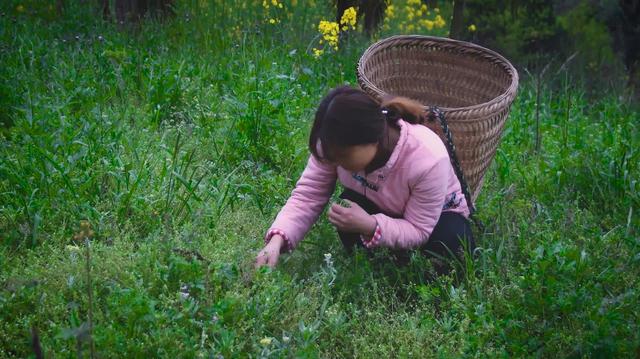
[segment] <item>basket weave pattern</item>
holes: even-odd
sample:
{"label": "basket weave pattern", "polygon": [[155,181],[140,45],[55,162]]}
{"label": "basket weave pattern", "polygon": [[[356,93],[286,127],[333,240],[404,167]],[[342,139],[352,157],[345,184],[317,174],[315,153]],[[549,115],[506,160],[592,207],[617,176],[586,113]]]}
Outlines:
{"label": "basket weave pattern", "polygon": [[[518,73],[509,61],[495,52],[471,43],[444,38],[418,35],[399,35],[384,39],[370,46],[361,57],[357,66],[358,83],[362,89],[380,101],[385,94],[405,96],[418,101],[424,105],[427,112],[431,106],[437,106],[444,113],[454,140],[457,155],[474,203],[481,189],[486,171],[494,157],[511,104],[517,93]],[[424,123],[445,141],[439,122]]]}

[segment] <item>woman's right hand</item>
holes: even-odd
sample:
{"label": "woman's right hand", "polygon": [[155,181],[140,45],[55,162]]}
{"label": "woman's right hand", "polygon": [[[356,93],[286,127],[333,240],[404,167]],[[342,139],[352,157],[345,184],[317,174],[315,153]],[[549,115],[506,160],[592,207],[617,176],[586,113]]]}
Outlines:
{"label": "woman's right hand", "polygon": [[258,254],[256,258],[255,267],[258,268],[264,265],[274,268],[277,264],[282,246],[284,242],[284,238],[282,236],[275,234],[277,235],[273,235],[269,242]]}

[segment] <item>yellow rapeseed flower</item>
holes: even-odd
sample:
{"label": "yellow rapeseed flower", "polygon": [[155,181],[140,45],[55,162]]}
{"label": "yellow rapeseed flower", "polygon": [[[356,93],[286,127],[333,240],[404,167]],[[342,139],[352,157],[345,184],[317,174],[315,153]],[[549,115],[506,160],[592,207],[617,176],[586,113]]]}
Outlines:
{"label": "yellow rapeseed flower", "polygon": [[342,26],[343,24],[343,31],[347,29],[344,28],[345,27],[351,26],[352,29],[355,29],[357,14],[357,10],[353,7],[349,7],[349,8],[345,10],[341,18],[340,23]]}
{"label": "yellow rapeseed flower", "polygon": [[475,32],[477,29],[475,25],[473,24],[471,24],[468,28],[469,31],[471,32]]}
{"label": "yellow rapeseed flower", "polygon": [[422,26],[426,28],[428,30],[432,30],[434,27],[434,21],[428,20],[425,19],[420,22]]}
{"label": "yellow rapeseed flower", "polygon": [[395,9],[394,5],[390,5],[386,8],[385,13],[385,19],[392,19],[395,15]]}
{"label": "yellow rapeseed flower", "polygon": [[[330,21],[322,20],[319,23],[317,28],[321,36],[319,43],[322,44],[326,43],[326,45],[336,51],[338,50],[339,34],[342,31],[346,31],[350,28],[355,29],[357,14],[355,7],[351,7],[346,9],[341,18],[339,23]],[[320,56],[323,52],[323,50],[314,48],[313,51],[316,58]]]}
{"label": "yellow rapeseed flower", "polygon": [[435,23],[433,21],[429,20],[425,20],[425,26],[427,29],[428,30],[433,30],[433,28],[435,25]]}
{"label": "yellow rapeseed flower", "polygon": [[260,344],[261,344],[265,346],[267,346],[271,344],[272,340],[272,338],[266,337],[260,340]]}
{"label": "yellow rapeseed flower", "polygon": [[332,47],[337,48],[338,44],[338,39],[339,27],[338,23],[324,20],[321,20],[318,26],[318,31],[322,34],[322,38]]}
{"label": "yellow rapeseed flower", "polygon": [[276,23],[275,19],[271,18],[273,19],[269,19],[269,23],[271,24],[275,24]]}
{"label": "yellow rapeseed flower", "polygon": [[441,15],[437,15],[434,20],[435,25],[437,28],[441,28],[445,26],[446,24],[446,23],[442,17]]}

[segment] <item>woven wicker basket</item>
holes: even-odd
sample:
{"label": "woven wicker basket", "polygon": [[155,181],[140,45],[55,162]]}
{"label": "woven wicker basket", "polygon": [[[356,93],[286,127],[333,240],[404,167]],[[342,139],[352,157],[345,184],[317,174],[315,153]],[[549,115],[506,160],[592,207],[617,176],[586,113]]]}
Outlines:
{"label": "woven wicker basket", "polygon": [[[471,43],[444,38],[416,35],[399,35],[384,39],[370,46],[360,58],[357,68],[358,83],[362,89],[379,100],[386,94],[405,96],[421,102],[427,111],[432,106],[437,106],[444,113],[454,140],[457,155],[474,203],[481,189],[485,173],[494,157],[512,102],[516,95],[518,83],[518,73],[509,61],[495,52]],[[425,123],[445,141],[439,122]]]}

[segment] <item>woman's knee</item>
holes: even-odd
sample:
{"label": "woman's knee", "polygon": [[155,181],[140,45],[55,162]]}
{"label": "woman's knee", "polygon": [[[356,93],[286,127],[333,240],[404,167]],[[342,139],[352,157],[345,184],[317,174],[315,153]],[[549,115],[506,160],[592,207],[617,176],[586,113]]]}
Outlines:
{"label": "woman's knee", "polygon": [[443,212],[428,241],[422,248],[426,255],[431,253],[446,257],[452,257],[452,255],[459,258],[463,257],[465,252],[472,254],[475,248],[475,243],[471,229],[468,220],[460,214],[452,212]]}

